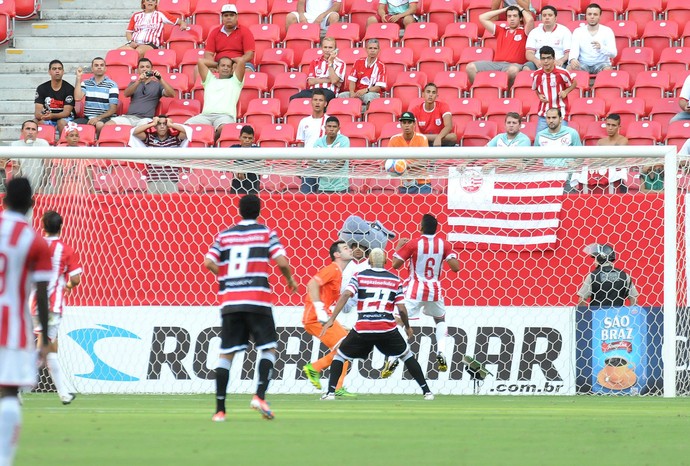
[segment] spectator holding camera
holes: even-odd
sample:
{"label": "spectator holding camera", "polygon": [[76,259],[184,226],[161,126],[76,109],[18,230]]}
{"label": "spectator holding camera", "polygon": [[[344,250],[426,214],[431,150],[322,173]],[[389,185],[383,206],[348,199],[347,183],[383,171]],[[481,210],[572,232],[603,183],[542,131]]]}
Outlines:
{"label": "spectator holding camera", "polygon": [[119,116],[111,119],[105,124],[115,124],[136,126],[144,124],[150,123],[155,114],[161,97],[173,97],[177,94],[174,89],[161,75],[158,71],[154,71],[152,63],[148,58],[141,58],[138,62],[138,68],[139,78],[131,83],[124,91],[124,96],[131,98],[128,114]]}

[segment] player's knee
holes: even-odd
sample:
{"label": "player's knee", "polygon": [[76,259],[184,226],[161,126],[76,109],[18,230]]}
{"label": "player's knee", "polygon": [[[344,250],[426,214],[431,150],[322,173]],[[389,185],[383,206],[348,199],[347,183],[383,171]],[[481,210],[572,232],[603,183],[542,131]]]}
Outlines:
{"label": "player's knee", "polygon": [[276,352],[275,348],[271,348],[267,349],[263,349],[259,351],[258,358],[259,360],[264,359],[268,360],[273,363],[275,363],[276,359]]}

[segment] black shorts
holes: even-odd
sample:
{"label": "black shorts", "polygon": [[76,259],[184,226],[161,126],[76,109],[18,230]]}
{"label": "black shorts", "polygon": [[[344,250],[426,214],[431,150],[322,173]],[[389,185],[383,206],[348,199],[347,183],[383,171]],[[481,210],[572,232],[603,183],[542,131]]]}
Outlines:
{"label": "black shorts", "polygon": [[235,312],[222,315],[221,340],[220,354],[228,354],[246,350],[249,344],[250,334],[257,350],[273,348],[277,347],[277,335],[272,314],[263,314],[251,312]]}
{"label": "black shorts", "polygon": [[407,343],[397,329],[382,333],[367,333],[361,334],[353,330],[349,332],[338,348],[339,354],[347,359],[366,359],[375,347],[386,356],[397,357],[401,356],[408,351],[409,347]]}

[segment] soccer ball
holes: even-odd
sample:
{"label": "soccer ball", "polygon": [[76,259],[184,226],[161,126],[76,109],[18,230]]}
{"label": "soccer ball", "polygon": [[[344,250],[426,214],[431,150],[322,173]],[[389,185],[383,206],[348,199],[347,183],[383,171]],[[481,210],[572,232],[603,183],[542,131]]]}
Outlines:
{"label": "soccer ball", "polygon": [[385,163],[385,170],[390,173],[394,175],[402,175],[407,169],[407,165],[406,160],[402,159],[388,159]]}

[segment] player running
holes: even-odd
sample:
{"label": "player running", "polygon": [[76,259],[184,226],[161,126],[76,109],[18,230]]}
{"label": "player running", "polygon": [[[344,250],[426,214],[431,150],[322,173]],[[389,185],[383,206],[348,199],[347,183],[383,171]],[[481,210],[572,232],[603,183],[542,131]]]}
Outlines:
{"label": "player running", "polygon": [[18,395],[19,387],[33,387],[37,381],[37,362],[35,345],[33,340],[31,318],[28,299],[33,284],[37,302],[38,318],[43,330],[39,337],[42,343],[40,354],[43,363],[49,346],[48,331],[48,298],[47,289],[51,274],[50,252],[45,240],[33,230],[25,217],[33,205],[32,190],[27,178],[15,178],[6,184],[6,193],[3,200],[4,211],[0,215],[0,465],[11,465],[17,448],[21,426],[21,410]]}
{"label": "player running", "polygon": [[297,291],[298,286],[292,275],[285,249],[274,231],[256,221],[260,214],[261,202],[258,196],[251,194],[240,198],[239,212],[243,220],[218,234],[204,261],[204,266],[218,277],[222,321],[220,355],[216,372],[216,411],[211,420],[224,423],[226,412],[225,402],[231,366],[235,354],[248,348],[251,334],[257,353],[258,376],[257,389],[250,403],[250,407],[260,412],[265,419],[274,419],[274,413],[264,398],[276,359],[277,335],[272,314],[269,261],[274,260],[285,279],[289,290],[293,293]]}
{"label": "player running", "polygon": [[[69,295],[72,289],[80,284],[82,271],[76,254],[72,248],[60,239],[63,223],[63,219],[60,214],[54,211],[48,211],[43,215],[42,220],[45,239],[49,247],[52,266],[51,278],[48,284],[49,307],[48,332],[50,342],[46,359],[48,370],[54,383],[59,397],[63,404],[70,404],[76,396],[64,375],[58,359],[58,334],[63,312],[65,297]],[[37,335],[42,329],[36,315],[36,302],[34,298],[32,312],[34,319],[34,331]]]}
{"label": "player running", "polygon": [[398,276],[384,269],[386,258],[384,251],[378,247],[370,252],[369,258],[370,268],[354,275],[345,291],[337,302],[332,315],[323,326],[322,335],[330,329],[338,315],[351,297],[356,297],[358,317],[355,326],[341,343],[332,362],[328,390],[322,397],[323,400],[334,400],[336,396],[336,386],[345,364],[355,358],[364,359],[368,357],[374,347],[378,348],[384,355],[401,359],[422,390],[425,400],[433,400],[434,396],[429,388],[422,371],[409,346],[398,330],[394,313],[396,307],[408,338],[412,338],[413,333],[408,320],[402,292],[402,282]]}

